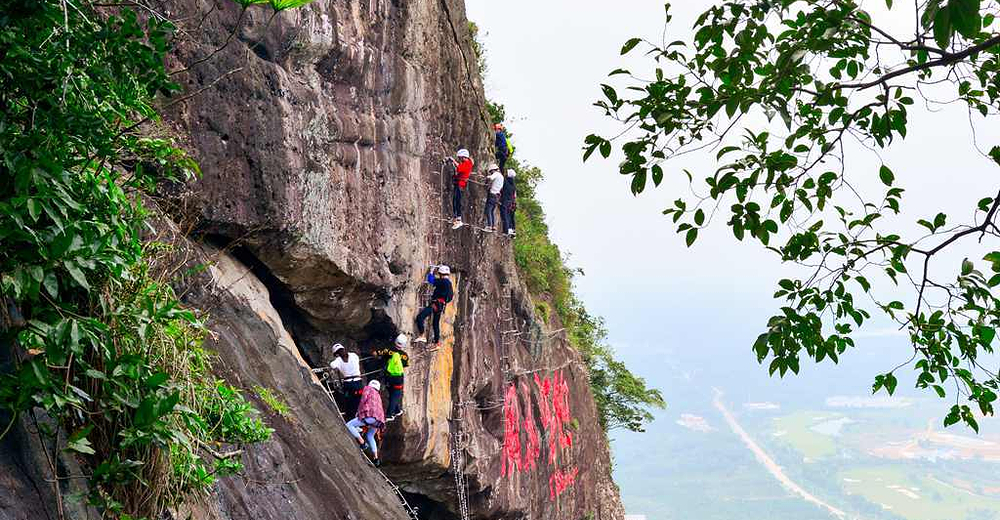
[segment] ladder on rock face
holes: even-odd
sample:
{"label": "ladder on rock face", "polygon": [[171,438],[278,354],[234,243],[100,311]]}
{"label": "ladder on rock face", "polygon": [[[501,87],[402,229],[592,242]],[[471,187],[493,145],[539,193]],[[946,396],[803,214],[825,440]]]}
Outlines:
{"label": "ladder on rock face", "polygon": [[[458,506],[459,519],[464,520],[470,520],[471,516],[470,514],[468,494],[468,485],[465,474],[465,453],[466,445],[469,441],[468,436],[461,428],[461,418],[457,417],[453,422],[451,449],[452,472],[454,476]],[[460,413],[459,409],[452,413]]]}
{"label": "ladder on rock face", "polygon": [[504,376],[504,381],[509,384],[513,379],[512,374],[514,370],[514,359],[513,352],[516,346],[521,333],[517,326],[516,319],[513,310],[513,290],[508,282],[503,285],[501,297],[500,344],[501,348],[500,357],[501,369]]}

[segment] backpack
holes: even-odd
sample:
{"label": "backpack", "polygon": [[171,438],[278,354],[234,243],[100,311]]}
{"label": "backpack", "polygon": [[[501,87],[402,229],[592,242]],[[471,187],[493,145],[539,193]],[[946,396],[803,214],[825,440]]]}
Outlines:
{"label": "backpack", "polygon": [[508,135],[506,138],[508,157],[511,157],[513,154],[515,149],[511,139]]}

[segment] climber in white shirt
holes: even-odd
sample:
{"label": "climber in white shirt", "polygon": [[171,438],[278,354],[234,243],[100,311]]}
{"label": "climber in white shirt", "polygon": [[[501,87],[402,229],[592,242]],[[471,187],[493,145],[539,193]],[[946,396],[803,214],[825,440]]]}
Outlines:
{"label": "climber in white shirt", "polygon": [[488,174],[487,179],[489,183],[485,206],[485,213],[486,221],[485,232],[493,232],[496,230],[496,211],[499,201],[502,188],[504,184],[504,176],[499,168],[495,163],[488,166]]}
{"label": "climber in white shirt", "polygon": [[341,390],[343,396],[344,406],[342,413],[346,419],[353,418],[356,414],[364,384],[362,377],[359,356],[353,352],[349,352],[342,344],[338,343],[332,347],[335,357],[329,366],[342,379]]}

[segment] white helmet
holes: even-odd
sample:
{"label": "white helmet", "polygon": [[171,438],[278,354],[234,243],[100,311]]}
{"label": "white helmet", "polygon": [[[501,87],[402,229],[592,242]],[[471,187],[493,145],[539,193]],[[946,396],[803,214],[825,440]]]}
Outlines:
{"label": "white helmet", "polygon": [[488,165],[487,171],[491,172],[495,171],[499,171],[500,169],[498,165],[494,163],[492,163]]}
{"label": "white helmet", "polygon": [[369,386],[373,388],[377,391],[380,391],[381,387],[381,383],[377,380],[373,380],[368,383],[368,387]]}
{"label": "white helmet", "polygon": [[405,348],[408,343],[408,337],[404,334],[400,333],[395,340],[395,345],[400,348]]}
{"label": "white helmet", "polygon": [[438,267],[437,271],[439,274],[446,275],[450,275],[450,268],[446,265],[442,265]]}
{"label": "white helmet", "polygon": [[470,152],[466,149],[462,148],[464,149],[459,149],[456,154],[457,157],[462,158],[470,158]]}
{"label": "white helmet", "polygon": [[342,344],[338,343],[337,343],[332,346],[334,355],[345,348]]}
{"label": "white helmet", "polygon": [[513,169],[508,169],[507,174],[508,177],[511,178],[515,178],[515,170]]}

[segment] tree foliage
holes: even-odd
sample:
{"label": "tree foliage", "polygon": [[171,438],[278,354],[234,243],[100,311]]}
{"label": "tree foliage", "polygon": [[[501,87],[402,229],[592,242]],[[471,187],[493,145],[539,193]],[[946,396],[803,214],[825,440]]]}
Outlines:
{"label": "tree foliage", "polygon": [[[878,311],[907,329],[914,350],[903,364],[876,377],[873,390],[894,393],[898,370],[908,366],[916,371],[916,386],[956,400],[944,424],[962,422],[977,430],[976,413],[992,415],[998,387],[998,373],[984,359],[993,353],[1000,308],[995,289],[1000,283],[1000,251],[991,250],[1000,231],[995,222],[1000,194],[984,192],[967,223],[933,210],[917,222],[926,231],[908,236],[890,218],[900,213],[904,194],[889,163],[870,171],[848,164],[849,151],[864,147],[878,152],[907,137],[910,110],[918,100],[934,105],[941,90],[968,107],[973,124],[995,117],[1000,106],[1000,35],[997,31],[998,2],[982,0],[921,0],[911,5],[885,0],[891,17],[913,21],[907,35],[884,28],[855,0],[735,0],[719,2],[699,16],[689,39],[656,43],[634,37],[623,45],[622,54],[642,49],[655,63],[655,78],[640,79],[624,68],[610,73],[628,87],[601,85],[605,97],[595,104],[626,127],[618,141],[593,134],[586,138],[584,160],[596,152],[607,159],[616,144],[624,157],[619,173],[630,176],[634,194],[661,183],[671,160],[688,153],[712,153],[718,168],[697,180],[685,171],[692,190],[664,211],[690,247],[713,219],[724,219],[738,241],[757,243],[785,261],[810,267],[808,277],[780,280],[775,296],[781,305],[752,346],[757,358],[773,374],[798,373],[802,359],[837,362],[854,344],[852,337]],[[952,280],[933,276],[929,267],[937,254],[959,242],[980,242],[983,260],[966,260],[955,267]],[[895,284],[902,296],[885,300],[874,284]],[[865,177],[878,179],[879,190],[859,189]],[[1000,164],[1000,146],[987,155]]]}
{"label": "tree foliage", "polygon": [[[174,24],[161,14],[135,4],[3,0],[0,9],[0,302],[0,341],[10,362],[0,367],[0,408],[11,421],[26,417],[48,443],[83,460],[89,483],[86,501],[108,518],[152,518],[212,485],[216,478],[240,471],[239,451],[219,452],[220,446],[253,443],[267,439],[271,432],[239,391],[211,375],[210,355],[202,349],[203,324],[193,310],[182,307],[166,279],[149,267],[169,254],[169,246],[142,241],[146,213],[141,198],[164,180],[191,178],[198,166],[168,138],[149,136],[157,119],[156,96],[173,96],[180,90],[163,63],[177,35]],[[46,453],[57,498],[65,475],[54,453]],[[278,2],[275,11],[303,2]]]}

